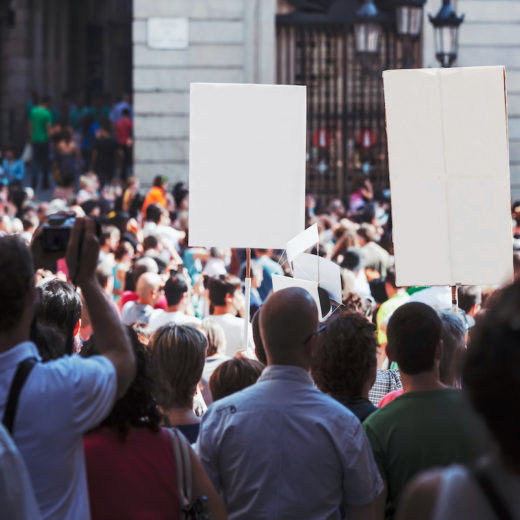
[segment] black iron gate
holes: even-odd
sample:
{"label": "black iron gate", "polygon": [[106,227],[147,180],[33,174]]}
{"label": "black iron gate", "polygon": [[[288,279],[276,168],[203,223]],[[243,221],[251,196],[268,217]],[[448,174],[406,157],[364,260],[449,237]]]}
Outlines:
{"label": "black iron gate", "polygon": [[[368,60],[356,56],[352,23],[349,19],[338,24],[337,17],[331,18],[324,14],[297,12],[277,16],[277,81],[281,84],[307,85],[307,193],[313,193],[321,207],[333,198],[340,198],[346,203],[354,185],[366,175],[371,179],[375,191],[379,192],[388,187],[388,171],[384,105],[381,72],[386,69],[401,68],[405,62],[411,68],[420,66],[420,41],[402,42],[395,34],[393,19],[389,16],[389,23],[384,27],[379,55]],[[356,0],[342,0],[352,5],[352,13],[361,4]]]}

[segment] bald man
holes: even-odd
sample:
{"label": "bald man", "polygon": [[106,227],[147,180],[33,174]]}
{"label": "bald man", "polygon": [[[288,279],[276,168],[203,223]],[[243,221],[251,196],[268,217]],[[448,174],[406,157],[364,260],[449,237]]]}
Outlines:
{"label": "bald man", "polygon": [[383,484],[375,463],[369,443],[357,418],[338,402],[316,389],[308,373],[312,351],[316,347],[319,330],[316,304],[308,292],[296,287],[272,293],[260,311],[260,331],[269,363],[256,384],[214,403],[202,419],[197,447],[200,458],[209,476],[225,501],[229,519],[270,520],[374,519],[382,518]]}
{"label": "bald man", "polygon": [[137,301],[132,301],[128,302],[123,306],[121,315],[123,323],[127,325],[131,325],[135,323],[143,323],[148,324],[150,320],[156,304],[159,298],[162,285],[161,279],[159,275],[151,272],[144,272],[138,279],[136,286],[136,293],[138,297]]}

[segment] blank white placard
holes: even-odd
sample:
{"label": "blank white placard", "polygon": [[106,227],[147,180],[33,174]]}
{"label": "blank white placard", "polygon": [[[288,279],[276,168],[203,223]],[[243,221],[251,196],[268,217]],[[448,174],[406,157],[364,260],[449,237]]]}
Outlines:
{"label": "blank white placard", "polygon": [[301,86],[290,86],[192,83],[190,89],[189,246],[207,246],[250,248],[284,248],[290,239],[304,230],[306,146],[306,89]]}
{"label": "blank white placard", "polygon": [[318,319],[322,321],[321,307],[318,290],[318,286],[317,282],[272,274],[273,289],[273,293],[286,288],[298,287],[308,291],[315,301],[317,306],[318,314]]}
{"label": "blank white placard", "polygon": [[330,298],[337,303],[341,305],[342,299],[341,274],[339,265],[331,261],[313,254],[303,253],[295,258],[293,264],[295,278],[309,280],[317,282],[319,287],[328,292]]}
{"label": "blank white placard", "polygon": [[508,142],[505,85],[505,71],[503,67],[475,67],[471,68],[404,70],[383,72],[385,97],[396,275],[397,285],[493,285],[511,281],[513,276]]}

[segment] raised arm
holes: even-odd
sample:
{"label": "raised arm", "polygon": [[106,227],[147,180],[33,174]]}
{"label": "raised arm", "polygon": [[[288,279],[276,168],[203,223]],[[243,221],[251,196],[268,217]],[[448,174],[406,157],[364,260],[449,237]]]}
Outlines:
{"label": "raised arm", "polygon": [[117,398],[123,396],[135,376],[135,359],[130,342],[123,325],[115,312],[108,302],[95,276],[99,250],[99,244],[95,234],[95,224],[92,219],[84,218],[78,218],[74,224],[68,246],[66,256],[67,264],[71,281],[81,288],[91,320],[93,330],[96,337],[96,344],[100,353],[110,359],[115,366],[117,377]]}

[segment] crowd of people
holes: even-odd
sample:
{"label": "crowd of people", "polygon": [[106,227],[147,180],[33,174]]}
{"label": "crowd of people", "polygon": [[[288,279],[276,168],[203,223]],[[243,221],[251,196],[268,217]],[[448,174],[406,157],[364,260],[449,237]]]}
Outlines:
{"label": "crowd of people", "polygon": [[[86,168],[77,187],[55,191],[51,201],[41,201],[17,180],[6,182],[0,194],[0,356],[0,516],[12,519],[158,519],[162,518],[303,519],[383,519],[520,518],[520,464],[517,392],[520,388],[520,280],[504,288],[458,287],[459,311],[453,311],[449,287],[397,287],[394,266],[389,193],[375,194],[366,178],[347,204],[337,198],[322,208],[311,194],[306,199],[306,224],[318,223],[320,234],[319,254],[341,265],[342,302],[333,302],[331,315],[320,323],[316,303],[304,289],[272,290],[272,275],[292,273],[282,251],[253,249],[250,310],[244,296],[245,250],[188,246],[188,186],[179,182],[170,190],[167,177],[157,175],[150,190],[142,193],[136,177],[113,179],[106,171]],[[520,237],[520,213],[513,204],[513,233],[513,239]],[[54,157],[71,152],[63,139],[53,147]],[[113,128],[99,126],[94,140],[107,139]],[[33,145],[33,158],[48,156],[48,147]],[[34,131],[45,114],[31,111]],[[520,274],[520,254],[514,253],[515,274]],[[128,117],[128,107],[120,107],[120,118]],[[94,143],[91,161],[99,160]]]}
{"label": "crowd of people", "polygon": [[27,103],[27,137],[24,149],[18,151],[14,145],[8,144],[2,151],[2,160],[0,170],[0,184],[7,185],[28,184],[34,189],[49,190],[54,187],[53,196],[67,197],[79,188],[80,174],[94,172],[102,185],[109,184],[116,179],[123,182],[131,175],[132,168],[133,124],[133,112],[129,96],[125,94],[113,105],[107,97],[95,96],[91,104],[80,106],[66,94],[59,104],[53,104],[49,96],[38,97],[35,93]]}

